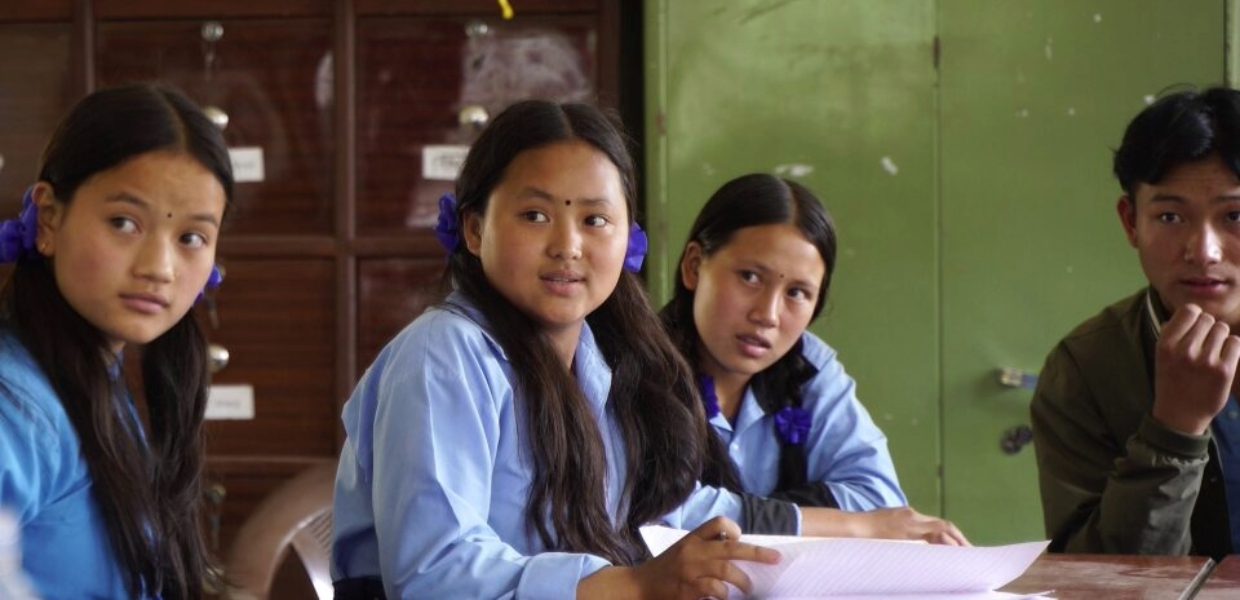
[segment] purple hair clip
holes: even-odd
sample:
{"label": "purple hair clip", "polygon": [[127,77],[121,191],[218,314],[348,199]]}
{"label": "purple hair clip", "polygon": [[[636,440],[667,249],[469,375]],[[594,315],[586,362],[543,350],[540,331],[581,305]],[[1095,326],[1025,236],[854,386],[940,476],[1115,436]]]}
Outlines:
{"label": "purple hair clip", "polygon": [[788,445],[799,446],[805,443],[811,427],[811,416],[808,410],[796,407],[786,407],[775,413],[775,425],[778,436]]}
{"label": "purple hair clip", "polygon": [[648,239],[646,234],[635,221],[630,228],[628,243],[624,260],[624,268],[630,272],[637,273],[641,270],[648,248]]}
{"label": "purple hair clip", "polygon": [[459,223],[456,211],[457,204],[454,194],[446,193],[439,198],[439,211],[437,223],[435,229],[435,235],[442,246],[451,254],[459,247],[461,239]]}
{"label": "purple hair clip", "polygon": [[698,378],[698,385],[702,398],[706,415],[708,419],[713,418],[721,412],[715,388],[713,377],[706,375],[700,375]]}
{"label": "purple hair clip", "polygon": [[222,284],[224,277],[223,271],[217,265],[213,265],[212,269],[208,277],[204,290],[200,291],[196,298],[195,303],[201,302],[205,297],[206,292],[218,289]]}
{"label": "purple hair clip", "polygon": [[33,200],[33,185],[24,194],[21,211],[18,218],[4,221],[0,224],[0,263],[13,263],[19,260],[22,256],[35,254],[37,231],[38,210]]}

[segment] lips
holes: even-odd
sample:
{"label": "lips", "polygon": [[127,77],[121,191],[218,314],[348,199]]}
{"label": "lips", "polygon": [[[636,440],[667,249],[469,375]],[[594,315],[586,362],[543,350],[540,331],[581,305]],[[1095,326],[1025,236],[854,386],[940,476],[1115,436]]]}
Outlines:
{"label": "lips", "polygon": [[758,358],[764,355],[771,349],[772,345],[770,341],[760,336],[748,334],[740,334],[735,337],[738,342],[742,353],[752,358]]}
{"label": "lips", "polygon": [[169,307],[170,303],[169,300],[157,294],[143,293],[125,293],[120,296],[124,305],[134,311],[146,314],[152,314],[157,313]]}
{"label": "lips", "polygon": [[585,278],[582,274],[569,270],[558,270],[547,273],[541,274],[540,278],[546,290],[553,295],[564,297],[571,297],[578,293],[581,289],[581,285]]}
{"label": "lips", "polygon": [[1177,280],[1179,285],[1192,293],[1207,294],[1216,294],[1225,292],[1232,286],[1232,282],[1227,279],[1210,276],[1194,276]]}

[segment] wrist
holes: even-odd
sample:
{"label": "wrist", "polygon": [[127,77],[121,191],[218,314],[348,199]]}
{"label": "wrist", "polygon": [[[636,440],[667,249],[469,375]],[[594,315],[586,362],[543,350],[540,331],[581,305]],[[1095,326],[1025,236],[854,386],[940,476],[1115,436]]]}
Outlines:
{"label": "wrist", "polygon": [[623,600],[639,600],[648,596],[642,586],[635,567],[616,567],[612,566],[600,570],[580,581],[577,588],[577,598],[582,599]]}
{"label": "wrist", "polygon": [[1174,411],[1161,410],[1157,402],[1152,412],[1153,419],[1164,427],[1174,432],[1191,436],[1201,436],[1208,430],[1213,417],[1197,417],[1178,414]]}

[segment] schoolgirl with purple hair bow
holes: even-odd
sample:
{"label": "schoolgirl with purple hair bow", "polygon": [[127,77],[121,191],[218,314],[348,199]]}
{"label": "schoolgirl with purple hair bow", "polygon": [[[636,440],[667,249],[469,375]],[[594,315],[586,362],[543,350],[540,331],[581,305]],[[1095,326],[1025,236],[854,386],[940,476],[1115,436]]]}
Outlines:
{"label": "schoolgirl with purple hair bow", "polygon": [[809,535],[920,538],[952,545],[968,542],[951,523],[912,511],[900,487],[884,435],[855,396],[855,383],[843,370],[835,351],[807,328],[823,309],[836,260],[836,236],[833,222],[817,198],[800,183],[755,173],[727,182],[707,201],[693,225],[682,255],[673,298],[660,313],[667,329],[697,373],[705,413],[713,433],[703,483],[723,486],[733,491],[793,503],[798,510],[771,513],[767,526],[774,533],[800,532]]}
{"label": "schoolgirl with purple hair bow", "polygon": [[[204,289],[220,285],[221,275],[214,266],[220,226],[232,195],[233,180],[226,146],[218,128],[181,92],[151,84],[100,90],[81,100],[62,121],[45,150],[36,182],[26,190],[17,217],[0,223],[0,262],[14,265],[0,292],[0,505],[20,521],[22,565],[38,596],[52,598],[201,598],[218,578],[210,567],[200,521],[204,413],[208,386],[206,344],[191,309]],[[122,351],[140,352],[145,404],[135,404],[126,387]]]}

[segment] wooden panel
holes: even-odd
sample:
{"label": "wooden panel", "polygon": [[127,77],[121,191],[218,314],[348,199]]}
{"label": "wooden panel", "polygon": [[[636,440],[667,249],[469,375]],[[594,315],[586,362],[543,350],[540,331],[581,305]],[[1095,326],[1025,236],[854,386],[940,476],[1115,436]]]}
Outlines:
{"label": "wooden panel", "polygon": [[70,80],[71,24],[50,24],[0,25],[0,220],[17,217],[24,190],[35,181],[42,152],[58,121],[73,103],[73,87]]}
{"label": "wooden panel", "polygon": [[130,81],[159,79],[177,85],[201,105],[220,107],[231,118],[224,135],[231,147],[260,147],[263,151],[265,181],[238,184],[232,231],[240,233],[283,234],[331,233],[334,221],[333,184],[333,80],[330,21],[326,19],[222,20],[223,36],[213,44],[203,41],[202,21],[101,23],[98,27],[98,80],[100,87]]}
{"label": "wooden panel", "polygon": [[[362,15],[449,15],[478,15],[492,17],[500,17],[502,13],[499,4],[494,0],[425,0],[414,2],[407,0],[355,0],[357,14]],[[509,4],[514,8],[514,17],[535,14],[586,12],[596,11],[600,2],[616,0],[515,0]]]}
{"label": "wooden panel", "polygon": [[332,0],[254,0],[223,2],[216,0],[179,0],[172,2],[161,0],[95,0],[95,11],[98,19],[150,19],[195,18],[258,17],[329,16],[332,12]]}
{"label": "wooden panel", "polygon": [[366,259],[359,261],[359,306],[358,365],[363,370],[369,366],[383,346],[427,307],[441,297],[439,282],[445,267],[443,258],[431,259]]}
{"label": "wooden panel", "polygon": [[430,144],[470,144],[477,130],[458,121],[458,113],[465,106],[482,106],[492,117],[515,100],[533,97],[562,101],[593,99],[597,69],[595,20],[587,18],[533,18],[510,24],[495,20],[432,20],[363,18],[358,21],[357,49],[358,55],[357,149],[358,157],[358,229],[363,233],[388,232],[431,227],[436,219],[438,197],[452,189],[452,181],[426,180],[421,171],[423,146]]}
{"label": "wooden panel", "polygon": [[0,22],[7,21],[11,22],[48,21],[67,21],[71,19],[73,14],[72,0],[5,0],[0,6]]}
{"label": "wooden panel", "polygon": [[1212,561],[1205,557],[1044,554],[1024,574],[999,590],[1020,595],[1050,592],[1049,596],[1063,600],[1109,600],[1155,598],[1188,598],[1209,573]]}
{"label": "wooden panel", "polygon": [[335,433],[338,416],[334,385],[335,348],[334,331],[334,261],[329,259],[223,259],[227,277],[216,298],[220,329],[208,331],[208,338],[230,351],[230,365],[215,375],[215,384],[253,384],[255,392],[255,420],[208,422],[208,451],[212,454],[258,454],[332,456],[336,453]]}

